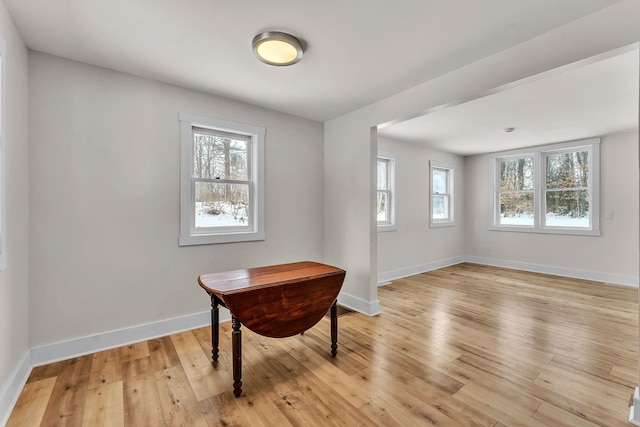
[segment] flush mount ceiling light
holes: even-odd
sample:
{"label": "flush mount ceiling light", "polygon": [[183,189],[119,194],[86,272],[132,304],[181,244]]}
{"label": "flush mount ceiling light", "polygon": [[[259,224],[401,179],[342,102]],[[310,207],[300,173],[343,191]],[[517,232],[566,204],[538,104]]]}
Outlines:
{"label": "flush mount ceiling light", "polygon": [[272,31],[268,31],[259,34],[255,36],[252,42],[253,50],[256,55],[261,61],[270,65],[281,66],[291,65],[297,63],[303,57],[303,50],[302,43],[295,37],[287,33]]}

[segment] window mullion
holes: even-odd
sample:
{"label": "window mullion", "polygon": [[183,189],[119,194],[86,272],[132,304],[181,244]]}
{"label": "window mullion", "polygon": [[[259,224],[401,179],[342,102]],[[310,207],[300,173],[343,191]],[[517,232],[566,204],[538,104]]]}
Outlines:
{"label": "window mullion", "polygon": [[534,161],[534,228],[538,229],[545,226],[545,218],[544,213],[546,210],[546,176],[544,164],[545,164],[544,155],[538,152],[533,155]]}

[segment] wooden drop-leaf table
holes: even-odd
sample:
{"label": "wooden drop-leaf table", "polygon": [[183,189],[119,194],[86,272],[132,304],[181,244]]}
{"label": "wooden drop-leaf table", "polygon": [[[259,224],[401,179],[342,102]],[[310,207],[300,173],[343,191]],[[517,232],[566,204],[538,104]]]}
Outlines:
{"label": "wooden drop-leaf table", "polygon": [[242,392],[242,359],[241,324],[255,332],[266,337],[281,338],[301,334],[316,325],[330,308],[331,328],[331,354],[334,358],[337,353],[337,315],[336,302],[346,274],[344,270],[321,263],[305,261],[294,263],[200,275],[198,279],[199,284],[209,294],[211,301],[212,361],[217,362],[219,354],[219,314],[218,309],[220,305],[229,309],[232,319],[232,351],[234,396],[239,397]]}

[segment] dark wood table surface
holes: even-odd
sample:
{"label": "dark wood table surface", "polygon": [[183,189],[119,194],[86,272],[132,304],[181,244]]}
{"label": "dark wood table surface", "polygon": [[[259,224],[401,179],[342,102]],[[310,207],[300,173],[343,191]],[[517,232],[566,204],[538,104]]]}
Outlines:
{"label": "dark wood table surface", "polygon": [[201,275],[198,279],[199,284],[211,297],[212,346],[212,360],[217,363],[219,351],[219,318],[218,307],[221,305],[229,309],[232,319],[232,353],[234,385],[234,394],[237,398],[242,392],[242,361],[241,324],[260,335],[276,338],[287,337],[302,333],[317,324],[327,311],[331,309],[331,353],[334,358],[337,353],[337,317],[336,302],[346,274],[344,270],[328,265],[315,262],[307,261]]}

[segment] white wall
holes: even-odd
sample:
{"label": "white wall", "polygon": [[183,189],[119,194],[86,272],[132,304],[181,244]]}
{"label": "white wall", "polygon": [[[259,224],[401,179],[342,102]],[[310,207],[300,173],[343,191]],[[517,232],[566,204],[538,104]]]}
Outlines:
{"label": "white wall", "polygon": [[[640,233],[638,226],[639,209],[638,166],[638,132],[602,136],[601,142],[601,167],[600,171],[601,197],[600,215],[601,236],[578,236],[492,231],[488,230],[491,207],[489,201],[490,163],[486,155],[467,157],[465,163],[467,178],[467,205],[474,215],[467,215],[467,237],[466,254],[473,257],[485,258],[490,262],[506,263],[515,262],[556,268],[559,273],[580,277],[592,277],[623,284],[637,283],[639,251],[638,237]],[[604,213],[608,210],[615,212],[613,220],[606,220]],[[562,141],[548,141],[552,143]]]}
{"label": "white wall", "polygon": [[[378,137],[378,153],[388,154],[395,159],[396,171],[396,217],[397,231],[377,232],[377,241],[378,276],[379,280],[388,280],[427,270],[453,259],[459,259],[465,252],[465,182],[464,157],[401,141]],[[429,202],[430,187],[429,164],[432,161],[454,167],[454,211],[456,226],[429,228],[430,209]]]}
{"label": "white wall", "polygon": [[326,263],[343,268],[347,271],[339,302],[344,305],[370,315],[377,314],[380,310],[375,288],[377,279],[370,273],[376,269],[376,241],[370,238],[376,232],[374,194],[375,188],[375,160],[377,156],[377,147],[371,142],[372,132],[369,127],[344,127],[339,119],[325,123],[325,146],[324,181],[325,185],[324,208],[324,227],[325,231],[324,250]]}
{"label": "white wall", "polygon": [[28,354],[28,229],[28,175],[27,171],[28,135],[28,71],[28,57],[27,50],[4,5],[0,1],[0,35],[6,43],[6,57],[1,58],[6,65],[6,83],[4,120],[2,124],[5,128],[6,206],[7,268],[0,272],[0,424],[2,424],[3,412],[9,410],[15,389],[20,386]]}
{"label": "white wall", "polygon": [[383,123],[408,118],[446,104],[481,97],[496,88],[539,73],[637,42],[640,38],[640,28],[635,21],[638,15],[638,0],[623,0],[611,6],[511,48],[358,110],[325,122],[325,252],[327,259],[353,273],[345,283],[348,292],[363,299],[362,306],[378,304],[376,289],[377,261],[377,234],[374,215],[374,164],[377,142],[370,135],[370,128]]}
{"label": "white wall", "polygon": [[[30,209],[30,346],[34,347],[209,310],[209,299],[196,282],[198,274],[301,260],[323,261],[323,124],[192,91],[31,51],[29,55]],[[179,221],[179,116],[181,111],[265,127],[266,131],[266,241],[202,246],[178,247]]]}

